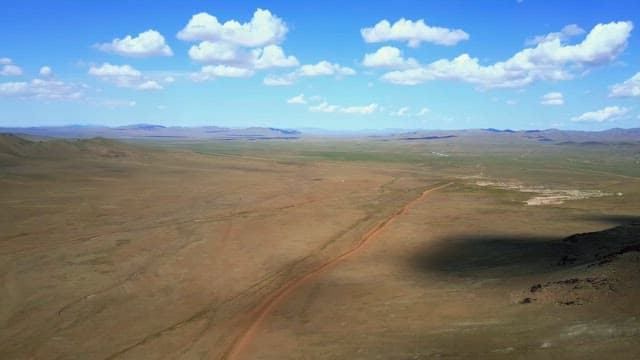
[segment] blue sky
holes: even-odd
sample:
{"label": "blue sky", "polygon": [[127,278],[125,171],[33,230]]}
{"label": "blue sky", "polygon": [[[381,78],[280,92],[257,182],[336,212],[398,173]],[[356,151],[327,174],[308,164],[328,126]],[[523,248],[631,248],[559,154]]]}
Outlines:
{"label": "blue sky", "polygon": [[341,1],[157,1],[23,1],[4,4],[0,17],[0,126],[24,126],[86,124],[118,125],[144,123],[184,126],[273,126],[291,128],[358,129],[406,128],[445,129],[496,127],[517,129],[550,128],[596,130],[610,127],[640,127],[640,28],[640,4],[636,1],[391,1],[349,2]]}

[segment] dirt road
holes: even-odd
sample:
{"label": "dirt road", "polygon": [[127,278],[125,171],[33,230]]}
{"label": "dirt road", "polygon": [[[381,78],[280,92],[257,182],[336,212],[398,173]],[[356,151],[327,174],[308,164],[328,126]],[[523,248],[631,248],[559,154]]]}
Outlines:
{"label": "dirt road", "polygon": [[363,236],[361,240],[352,248],[338,256],[328,260],[300,277],[296,278],[285,284],[278,290],[268,297],[251,312],[251,324],[238,337],[231,345],[223,357],[226,360],[235,360],[240,359],[244,350],[255,336],[261,325],[268,316],[293,293],[301,286],[309,282],[341,261],[356,254],[361,251],[374,240],[377,235],[386,228],[399,216],[404,214],[416,203],[422,200],[431,193],[451,185],[453,183],[447,183],[436,187],[425,190],[420,196],[409,202],[386,219],[381,222]]}

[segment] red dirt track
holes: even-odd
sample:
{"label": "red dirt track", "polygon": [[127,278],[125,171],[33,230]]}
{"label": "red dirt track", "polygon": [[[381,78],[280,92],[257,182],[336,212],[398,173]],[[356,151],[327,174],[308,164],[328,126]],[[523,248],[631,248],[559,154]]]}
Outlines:
{"label": "red dirt track", "polygon": [[404,214],[416,203],[422,200],[432,192],[442,189],[453,183],[447,183],[442,185],[426,190],[418,197],[409,202],[386,219],[381,222],[365,234],[357,244],[347,251],[336,257],[330,259],[303,275],[286,283],[278,290],[269,296],[259,305],[251,311],[251,322],[247,328],[239,335],[231,345],[223,357],[226,360],[236,360],[241,359],[241,355],[256,335],[261,325],[267,317],[273,313],[283,302],[301,286],[309,282],[315,277],[328,270],[339,262],[361,251],[374,240],[376,236],[388,226],[399,216]]}

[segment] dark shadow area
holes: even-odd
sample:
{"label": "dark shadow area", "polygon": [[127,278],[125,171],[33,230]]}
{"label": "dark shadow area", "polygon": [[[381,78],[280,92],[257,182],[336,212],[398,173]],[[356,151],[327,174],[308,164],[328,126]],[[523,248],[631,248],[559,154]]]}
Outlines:
{"label": "dark shadow area", "polygon": [[410,265],[419,271],[427,273],[437,272],[452,276],[471,277],[503,278],[555,272],[578,266],[601,266],[613,261],[622,254],[640,251],[640,220],[632,217],[613,216],[611,217],[598,217],[599,221],[614,221],[623,225],[596,232],[575,234],[563,239],[555,238],[493,235],[485,235],[448,238],[426,247],[410,259]]}
{"label": "dark shadow area", "polygon": [[613,225],[627,225],[635,223],[640,223],[640,216],[636,215],[624,215],[614,214],[610,215],[602,214],[600,215],[592,215],[584,216],[580,217],[581,220],[585,220],[599,222],[609,223]]}

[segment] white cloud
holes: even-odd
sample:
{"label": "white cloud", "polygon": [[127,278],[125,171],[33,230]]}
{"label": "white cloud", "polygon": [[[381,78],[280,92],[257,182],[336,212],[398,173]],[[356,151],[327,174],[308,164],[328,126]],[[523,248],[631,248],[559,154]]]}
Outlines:
{"label": "white cloud", "polygon": [[550,92],[542,96],[541,100],[541,104],[546,105],[563,105],[564,101],[563,94],[559,92]]}
{"label": "white cloud", "polygon": [[12,63],[12,59],[11,59],[7,57],[2,57],[4,58],[0,58],[0,65],[5,65],[10,64]]}
{"label": "white cloud", "polygon": [[108,99],[96,103],[96,105],[99,105],[104,106],[110,108],[120,108],[133,107],[137,105],[136,101],[130,100],[118,100]]}
{"label": "white cloud", "polygon": [[355,106],[343,107],[339,109],[340,112],[354,114],[371,114],[375,112],[379,107],[380,106],[376,103],[372,103],[364,106]]}
{"label": "white cloud", "polygon": [[117,38],[108,43],[94,45],[101,51],[110,52],[123,56],[138,57],[163,56],[172,56],[173,52],[170,47],[166,44],[165,39],[160,33],[154,30],[148,30],[141,33],[136,37],[129,35],[122,39]]}
{"label": "white cloud", "polygon": [[281,47],[276,45],[269,45],[263,48],[254,49],[249,52],[230,43],[205,41],[197,45],[192,46],[189,51],[190,57],[196,61],[206,63],[223,64],[232,66],[245,68],[249,70],[259,70],[273,68],[293,67],[299,65],[298,60],[293,56],[287,56]]}
{"label": "white cloud", "polygon": [[402,18],[391,25],[388,20],[382,20],[373,27],[361,29],[361,34],[366,43],[374,43],[388,41],[406,41],[410,47],[418,47],[421,42],[428,42],[436,44],[449,46],[454,45],[461,41],[469,39],[469,35],[462,30],[458,29],[453,30],[441,27],[433,27],[425,24],[424,20],[413,21]]}
{"label": "white cloud", "polygon": [[626,107],[610,106],[599,110],[590,112],[586,112],[579,116],[571,118],[572,121],[579,122],[596,122],[613,121],[627,114],[631,109]]}
{"label": "white cloud", "polygon": [[197,45],[192,46],[188,52],[191,59],[199,62],[210,63],[220,63],[235,64],[244,63],[246,64],[250,62],[250,54],[241,50],[237,46],[230,43],[204,41]]}
{"label": "white cloud", "polygon": [[290,74],[284,76],[274,75],[267,75],[263,80],[263,84],[266,86],[289,86],[294,84],[296,79]]}
{"label": "white cloud", "polygon": [[208,65],[201,68],[200,72],[191,75],[192,79],[196,81],[202,81],[215,79],[217,77],[227,77],[238,78],[249,77],[254,74],[253,70],[249,69],[230,66],[224,65]]}
{"label": "white cloud", "polygon": [[137,78],[142,76],[142,73],[129,65],[113,65],[109,63],[105,63],[99,67],[91,66],[88,73],[91,75],[99,77],[116,77],[120,76],[125,77],[132,77]]}
{"label": "white cloud", "polygon": [[267,86],[286,86],[294,84],[299,78],[304,77],[333,76],[340,78],[344,76],[353,75],[357,73],[352,68],[341,66],[341,65],[323,60],[315,64],[309,64],[303,65],[294,71],[290,73],[282,75],[269,75],[263,80],[263,84]]}
{"label": "white cloud", "polygon": [[356,73],[353,69],[348,67],[344,67],[338,64],[332,63],[324,60],[315,64],[311,64],[303,65],[299,68],[297,72],[298,76],[303,77],[327,76],[334,75],[338,76],[345,75],[353,75]]}
{"label": "white cloud", "polygon": [[430,111],[431,110],[425,107],[424,107],[415,115],[418,116],[423,116],[429,113]]}
{"label": "white cloud", "polygon": [[18,66],[13,64],[6,64],[1,67],[0,71],[0,75],[5,76],[17,76],[22,74],[23,73],[22,69]]}
{"label": "white cloud", "polygon": [[320,104],[312,106],[309,107],[309,110],[313,112],[327,112],[331,113],[336,111],[339,107],[336,105],[331,105],[326,102],[325,102],[320,103]]}
{"label": "white cloud", "polygon": [[407,115],[408,115],[409,109],[409,107],[402,107],[395,111],[390,113],[391,116],[396,116],[401,117]]}
{"label": "white cloud", "polygon": [[139,90],[159,90],[163,89],[163,87],[155,81],[151,80],[148,80],[138,85],[137,88]]}
{"label": "white cloud", "polygon": [[383,46],[374,53],[370,54],[365,54],[363,61],[363,65],[367,67],[373,67],[394,68],[398,69],[405,68],[410,68],[419,66],[418,62],[412,58],[406,59],[402,57],[400,49],[390,46]]}
{"label": "white cloud", "polygon": [[380,105],[373,103],[362,106],[346,106],[346,107],[330,104],[326,102],[321,102],[320,104],[314,105],[309,107],[309,111],[316,112],[322,112],[331,113],[338,112],[352,114],[360,114],[364,115],[371,114],[377,111]]}
{"label": "white cloud", "polygon": [[46,77],[51,76],[52,72],[52,69],[48,66],[44,66],[40,68],[39,73],[41,76]]}
{"label": "white cloud", "polygon": [[192,16],[187,25],[177,35],[178,39],[189,41],[220,41],[244,47],[262,47],[268,45],[277,44],[284,40],[288,29],[283,20],[272,14],[269,10],[257,9],[249,23],[241,23],[235,20],[230,20],[221,25],[216,17],[204,12]]}
{"label": "white cloud", "polygon": [[104,63],[101,67],[91,66],[88,73],[88,74],[108,83],[114,84],[115,86],[125,88],[131,88],[139,90],[159,90],[164,88],[155,81],[148,79],[138,70],[129,65],[113,65],[109,63]]}
{"label": "white cloud", "polygon": [[24,98],[34,98],[44,100],[65,100],[78,99],[82,98],[84,87],[76,84],[71,84],[56,80],[50,80],[34,79],[28,82],[16,82],[0,83],[0,96],[6,96]]}
{"label": "white cloud", "polygon": [[175,78],[172,76],[168,76],[164,77],[163,81],[166,83],[171,83],[175,82]]}
{"label": "white cloud", "polygon": [[287,100],[287,104],[306,104],[307,102],[306,98],[305,100],[303,93],[299,95],[295,96]]}
{"label": "white cloud", "polygon": [[559,37],[552,37],[548,40],[540,43],[536,47],[525,49],[515,54],[508,60],[485,66],[480,64],[478,58],[473,58],[467,54],[463,54],[451,60],[441,59],[419,68],[388,72],[382,76],[382,80],[397,84],[408,85],[413,85],[435,80],[452,80],[476,84],[483,88],[506,88],[521,87],[538,80],[565,80],[574,77],[567,65],[580,68],[608,63],[615,59],[625,48],[633,26],[632,22],[612,22],[612,23],[596,25],[581,43],[574,45],[565,45]]}
{"label": "white cloud", "polygon": [[563,42],[568,40],[570,38],[579,35],[584,34],[586,31],[575,24],[571,24],[566,26],[559,32],[554,32],[544,35],[540,35],[526,41],[525,44],[528,45],[535,45],[546,42],[552,41],[558,39]]}
{"label": "white cloud", "polygon": [[640,97],[640,71],[632,77],[619,84],[615,84],[611,86],[609,96],[612,97]]}
{"label": "white cloud", "polygon": [[300,65],[297,58],[293,56],[286,56],[282,48],[276,45],[269,45],[261,49],[255,49],[253,52],[254,57],[253,66],[257,69],[263,69],[279,67],[292,67]]}

